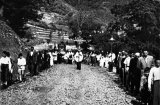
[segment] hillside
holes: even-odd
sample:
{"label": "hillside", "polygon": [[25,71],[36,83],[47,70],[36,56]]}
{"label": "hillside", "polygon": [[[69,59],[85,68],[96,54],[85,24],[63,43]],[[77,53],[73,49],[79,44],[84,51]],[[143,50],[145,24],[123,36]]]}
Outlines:
{"label": "hillside", "polygon": [[97,8],[99,6],[103,6],[101,5],[106,6],[109,8],[109,9],[113,7],[113,6],[117,4],[120,5],[122,5],[127,4],[131,1],[133,0],[64,0],[65,2],[77,9],[81,7],[86,7],[84,9],[88,8],[93,9]]}
{"label": "hillside", "polygon": [[15,32],[7,25],[4,21],[0,20],[0,57],[2,53],[2,51],[3,51],[5,50],[10,52],[12,56],[13,55],[17,55],[21,50],[20,51],[21,43],[21,42],[19,38]]}

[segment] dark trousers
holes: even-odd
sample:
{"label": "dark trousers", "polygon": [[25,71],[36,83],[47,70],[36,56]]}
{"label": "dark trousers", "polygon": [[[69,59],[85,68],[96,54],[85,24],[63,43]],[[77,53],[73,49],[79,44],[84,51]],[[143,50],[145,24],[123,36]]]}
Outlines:
{"label": "dark trousers", "polygon": [[158,81],[154,81],[153,86],[153,105],[160,105],[160,80],[156,80]]}
{"label": "dark trousers", "polygon": [[113,62],[109,62],[109,72],[112,72],[113,70]]}
{"label": "dark trousers", "polygon": [[13,78],[12,80],[13,77],[13,74],[9,72],[8,75],[8,82],[10,86],[13,82]]}
{"label": "dark trousers", "polygon": [[38,63],[36,69],[38,70],[36,70],[38,73],[42,71],[42,63]]}
{"label": "dark trousers", "polygon": [[133,92],[134,90],[135,94],[137,94],[139,93],[140,85],[140,79],[141,81],[140,77],[141,79],[140,74],[139,76],[137,72],[136,74],[132,74],[130,75],[131,79],[130,77],[131,83],[131,92]]}
{"label": "dark trousers", "polygon": [[119,76],[122,83],[123,83],[123,73],[122,68],[119,68]]}
{"label": "dark trousers", "polygon": [[42,69],[42,64],[40,63],[36,65],[36,69],[35,74],[38,75],[40,71],[41,73]]}
{"label": "dark trousers", "polygon": [[54,64],[57,64],[57,61],[54,61]]}
{"label": "dark trousers", "polygon": [[34,71],[35,68],[35,65],[33,64],[29,64],[28,67],[29,71],[31,76],[34,76],[35,69]]}
{"label": "dark trousers", "polygon": [[80,70],[81,70],[81,62],[77,62],[77,69]]}
{"label": "dark trousers", "polygon": [[126,84],[125,87],[126,85],[126,90],[128,90],[130,86],[130,80],[129,71],[127,71],[125,72],[126,78]]}
{"label": "dark trousers", "polygon": [[68,61],[68,64],[72,64],[72,60],[70,58]]}
{"label": "dark trousers", "polygon": [[7,82],[8,82],[8,77],[9,69],[9,65],[7,64],[2,64],[1,67],[1,79],[2,83]]}

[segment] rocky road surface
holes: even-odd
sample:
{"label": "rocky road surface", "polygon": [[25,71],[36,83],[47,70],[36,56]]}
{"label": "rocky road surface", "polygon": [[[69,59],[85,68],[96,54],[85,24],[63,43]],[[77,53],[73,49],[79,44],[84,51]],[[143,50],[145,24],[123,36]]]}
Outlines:
{"label": "rocky road surface", "polygon": [[0,92],[0,105],[133,105],[131,101],[135,100],[134,98],[126,94],[123,89],[122,89],[113,81],[117,81],[117,77],[113,73],[109,73],[104,69],[97,67],[93,67],[86,65],[82,65],[82,71],[76,70],[76,65],[72,65],[60,64],[61,65],[56,65],[48,70],[43,72],[38,76],[33,77],[27,80],[26,82],[17,84],[14,85],[5,90],[1,91]]}

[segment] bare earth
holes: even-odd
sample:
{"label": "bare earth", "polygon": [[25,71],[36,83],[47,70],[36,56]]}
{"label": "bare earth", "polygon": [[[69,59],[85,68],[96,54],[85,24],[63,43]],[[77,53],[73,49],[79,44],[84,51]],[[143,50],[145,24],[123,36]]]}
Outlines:
{"label": "bare earth", "polygon": [[123,90],[124,89],[119,88],[117,84],[112,81],[116,79],[116,76],[112,75],[105,71],[105,69],[100,68],[96,67],[92,67],[87,65],[82,65],[82,71],[76,70],[76,65],[72,65],[60,64],[62,65],[57,65],[50,69],[40,74],[42,75],[31,78],[24,83],[17,84],[8,88],[7,90],[1,91],[0,92],[0,105],[132,105],[131,102],[134,98],[128,95],[127,96]]}

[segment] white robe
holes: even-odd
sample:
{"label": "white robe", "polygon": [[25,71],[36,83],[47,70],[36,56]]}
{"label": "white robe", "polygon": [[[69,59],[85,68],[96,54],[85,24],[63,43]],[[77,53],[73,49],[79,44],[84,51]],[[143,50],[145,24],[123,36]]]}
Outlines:
{"label": "white robe", "polygon": [[83,56],[82,52],[77,53],[79,52],[77,52],[75,55],[75,61],[77,62],[81,62],[83,60]]}
{"label": "white robe", "polygon": [[102,56],[100,60],[100,67],[104,67],[105,60],[106,59]]}

